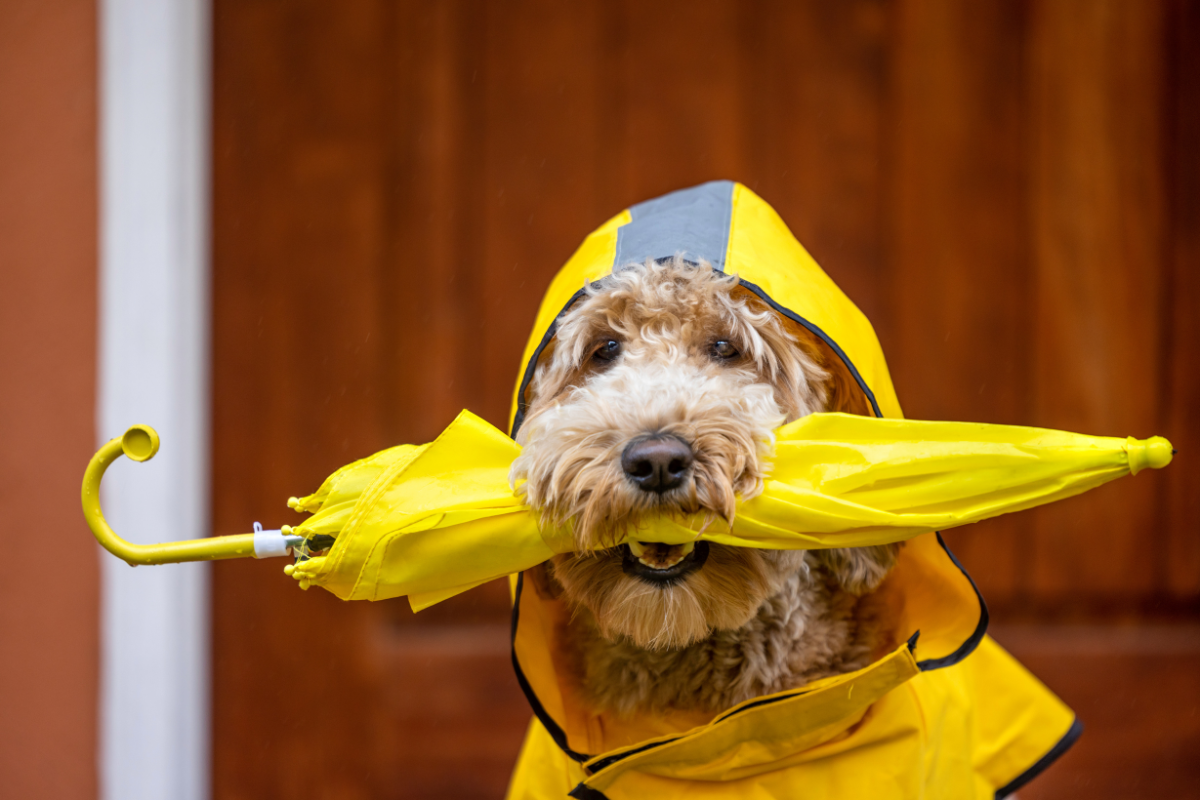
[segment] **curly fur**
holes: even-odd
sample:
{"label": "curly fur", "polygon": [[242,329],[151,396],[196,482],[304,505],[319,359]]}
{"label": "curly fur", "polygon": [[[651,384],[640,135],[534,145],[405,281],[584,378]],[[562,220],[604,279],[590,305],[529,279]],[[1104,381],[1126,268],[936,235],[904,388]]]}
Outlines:
{"label": "curly fur", "polygon": [[684,708],[716,712],[751,698],[796,687],[817,679],[863,667],[869,662],[876,629],[868,622],[859,621],[857,597],[840,590],[835,581],[825,570],[794,568],[805,554],[788,554],[785,576],[748,622],[736,628],[715,630],[709,637],[684,647],[644,650],[625,637],[610,639],[599,630],[594,617],[584,610],[574,622],[573,639],[585,690],[592,704],[626,717],[638,712]]}
{"label": "curly fur", "polygon": [[[597,706],[625,714],[647,709],[718,709],[747,698],[862,666],[871,646],[857,616],[858,596],[876,588],[895,559],[896,547],[805,552],[712,546],[705,565],[668,586],[644,581],[623,571],[625,533],[645,515],[706,513],[710,524],[732,524],[738,500],[757,495],[770,468],[774,427],[820,409],[868,413],[860,389],[828,347],[802,327],[778,315],[730,276],[677,259],[628,266],[592,286],[559,321],[556,338],[541,356],[528,392],[528,415],[517,437],[524,450],[511,469],[514,485],[547,525],[572,527],[579,552],[556,556],[547,574],[576,612],[568,636],[583,666],[585,690]],[[673,435],[690,445],[694,460],[682,485],[660,494],[641,490],[624,474],[620,457],[631,441],[650,435]],[[717,343],[728,342],[736,352],[730,357]],[[608,341],[619,346],[619,354],[609,357]]]}

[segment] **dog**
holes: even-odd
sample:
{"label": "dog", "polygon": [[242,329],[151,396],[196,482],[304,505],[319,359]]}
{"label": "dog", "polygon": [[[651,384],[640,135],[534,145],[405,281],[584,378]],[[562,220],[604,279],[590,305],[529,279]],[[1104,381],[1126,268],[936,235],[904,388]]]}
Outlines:
{"label": "dog", "polygon": [[706,543],[675,545],[621,540],[646,516],[703,514],[707,525],[732,524],[739,502],[756,497],[770,472],[774,428],[819,410],[870,414],[867,401],[844,365],[823,340],[770,307],[732,276],[678,256],[628,265],[591,284],[558,322],[557,334],[541,354],[527,392],[527,415],[517,437],[523,449],[512,468],[513,485],[546,526],[569,526],[577,551],[560,555],[532,572],[544,592],[565,600],[573,612],[565,638],[587,700],[596,709],[623,717],[669,710],[717,712],[754,697],[799,687],[815,679],[861,669],[891,643],[881,641],[872,596],[896,561],[899,545],[810,551],[776,551]]}

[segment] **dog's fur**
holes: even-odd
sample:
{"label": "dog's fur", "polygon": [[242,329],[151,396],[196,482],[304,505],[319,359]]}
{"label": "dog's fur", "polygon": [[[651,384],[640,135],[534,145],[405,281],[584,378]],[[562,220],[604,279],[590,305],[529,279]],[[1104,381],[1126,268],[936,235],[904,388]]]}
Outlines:
{"label": "dog's fur", "polygon": [[[732,524],[738,500],[757,496],[770,469],[774,427],[822,409],[869,414],[864,396],[842,363],[818,337],[775,311],[731,276],[677,258],[627,267],[594,284],[560,319],[556,336],[540,358],[526,396],[528,413],[517,437],[524,450],[513,466],[513,483],[547,525],[572,527],[578,552],[559,556],[534,577],[545,590],[562,596],[575,611],[566,636],[585,692],[597,709],[622,715],[668,709],[717,711],[737,702],[864,666],[881,643],[863,597],[878,586],[895,560],[896,546],[817,551],[775,551],[708,544],[707,560],[674,583],[650,582],[627,570],[632,552],[617,544],[641,516],[705,514],[710,525]],[[665,435],[690,445],[693,460],[680,486],[661,493],[641,489],[622,468],[622,455],[631,442]],[[687,547],[646,544],[643,565],[676,563]]]}

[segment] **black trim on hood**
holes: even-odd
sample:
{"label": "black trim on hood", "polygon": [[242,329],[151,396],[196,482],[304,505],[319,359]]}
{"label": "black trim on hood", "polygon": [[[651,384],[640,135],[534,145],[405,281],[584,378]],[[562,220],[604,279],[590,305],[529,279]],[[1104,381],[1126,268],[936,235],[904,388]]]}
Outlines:
{"label": "black trim on hood", "polygon": [[995,792],[995,800],[1002,800],[1023,787],[1046,769],[1074,745],[1084,730],[1084,726],[1079,719],[1075,718],[1067,732],[1046,754],[1016,778]]}
{"label": "black trim on hood", "polygon": [[990,618],[989,611],[985,600],[971,576],[958,560],[946,544],[940,531],[936,533],[937,541],[951,561],[967,579],[978,600],[980,609],[980,616],[974,631],[954,652],[942,657],[917,662],[917,666],[923,671],[929,671],[955,665],[972,653],[977,647],[986,633],[989,626]]}
{"label": "black trim on hood", "polygon": [[[652,742],[633,749],[610,756],[600,760],[585,769],[590,774],[594,774],[614,764],[627,758],[656,748],[664,745],[673,743],[684,737],[680,735],[667,740]],[[714,720],[714,722],[719,721],[725,717]],[[773,700],[763,702],[775,702]]]}
{"label": "black trim on hood", "polygon": [[[511,658],[518,682],[537,718],[563,752],[581,764],[594,757],[570,749],[565,732],[544,708],[520,666],[515,644],[519,621],[519,611],[524,582],[524,572],[518,574],[512,613]],[[986,603],[973,580],[945,543],[940,531],[936,533],[938,542],[951,561],[966,577],[975,593],[980,606],[980,618],[973,633],[954,652],[942,657],[917,662],[916,666],[923,672],[952,666],[962,661],[975,650],[986,633],[990,618]],[[588,774],[593,774],[631,756],[677,741],[681,736],[654,742],[607,757],[586,768]],[[763,699],[714,717],[713,723],[720,722],[751,709],[789,699],[803,692],[802,686],[794,692]],[[921,631],[915,631],[906,642],[911,652],[915,648]],[[583,800],[604,795],[572,795]],[[583,791],[594,792],[592,788],[579,784]],[[1073,743],[1072,739],[1061,747],[1063,751]],[[1038,772],[1029,772],[1027,780],[1032,779]],[[1057,758],[1048,754],[1043,760]],[[1036,763],[1030,770],[1038,768]]]}
{"label": "black trim on hood", "polygon": [[[711,724],[719,723],[752,709],[790,699],[802,693],[806,687],[798,687],[795,691],[785,695],[782,694],[750,702],[732,711],[728,711],[713,719]],[[914,651],[921,632],[918,630],[912,634],[905,643],[910,653]],[[605,766],[627,756],[647,748],[641,748],[636,751],[621,754],[617,757],[602,762]],[[596,767],[601,766],[597,763]]]}
{"label": "black trim on hood", "polygon": [[524,420],[527,409],[525,394],[535,372],[538,361],[545,348],[556,334],[558,321],[587,290],[586,286],[573,294],[549,326],[527,364],[517,394],[517,411],[515,415],[510,435],[514,440],[520,427]]}
{"label": "black trim on hood", "polygon": [[739,277],[739,284],[748,289],[778,312],[804,327],[824,341],[842,361],[866,396],[876,417],[883,417],[874,394],[849,358],[836,342],[819,327],[787,308],[779,304],[760,287],[753,283]]}
{"label": "black trim on hood", "polygon": [[[678,741],[682,736],[672,738],[672,739],[649,743],[640,747],[613,755],[603,759],[587,767],[588,774],[593,774],[624,759],[658,747]],[[786,694],[781,694],[748,703],[734,710],[726,712],[714,718],[710,724],[716,724],[753,709],[791,699],[803,693],[804,687],[799,687],[796,691]],[[910,652],[914,651],[920,635],[919,630],[912,634],[905,643]],[[916,665],[920,668],[920,662]]]}

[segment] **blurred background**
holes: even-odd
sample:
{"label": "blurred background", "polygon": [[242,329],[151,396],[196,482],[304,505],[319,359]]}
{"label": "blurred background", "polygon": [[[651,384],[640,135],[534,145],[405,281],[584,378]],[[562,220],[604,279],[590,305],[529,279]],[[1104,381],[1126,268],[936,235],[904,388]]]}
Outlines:
{"label": "blurred background", "polygon": [[[123,632],[110,613],[119,580],[92,546],[76,500],[82,469],[96,444],[135,422],[159,423],[113,393],[124,346],[111,318],[138,306],[120,286],[165,286],[184,311],[147,322],[129,342],[181,341],[137,376],[161,386],[195,445],[173,473],[193,493],[161,510],[220,535],[297,522],[285,499],[314,490],[335,467],[396,443],[428,441],[464,406],[504,428],[522,346],[546,283],[590,230],[629,204],[714,178],[739,179],[774,206],[813,255],[875,323],[908,417],[1041,425],[1105,435],[1168,436],[1181,451],[1174,465],[1056,505],[947,534],[992,609],[992,633],[1076,709],[1088,730],[1071,752],[1023,791],[1022,798],[1200,798],[1200,470],[1200,198],[1200,3],[1190,0],[576,0],[296,0],[118,1],[9,0],[0,7],[0,480],[8,568],[0,592],[0,772],[14,797],[415,798],[501,797],[530,714],[509,667],[507,589],[495,583],[414,616],[403,601],[346,604],[321,591],[300,592],[278,562],[230,561],[193,574],[187,631],[179,635],[170,602],[127,601],[166,610],[145,647],[182,634],[175,662],[148,659],[145,674],[193,676],[162,691],[194,698],[155,741],[193,766],[167,770],[183,795],[120,778],[160,759],[137,746],[142,716],[118,725]],[[122,147],[173,175],[159,201],[121,221],[111,187],[140,172],[112,154]],[[145,104],[162,129],[120,122],[123,96]],[[160,61],[141,68],[129,34],[157,43]],[[122,257],[156,235],[165,228],[158,257]],[[150,538],[179,538],[178,530],[149,525]]]}

